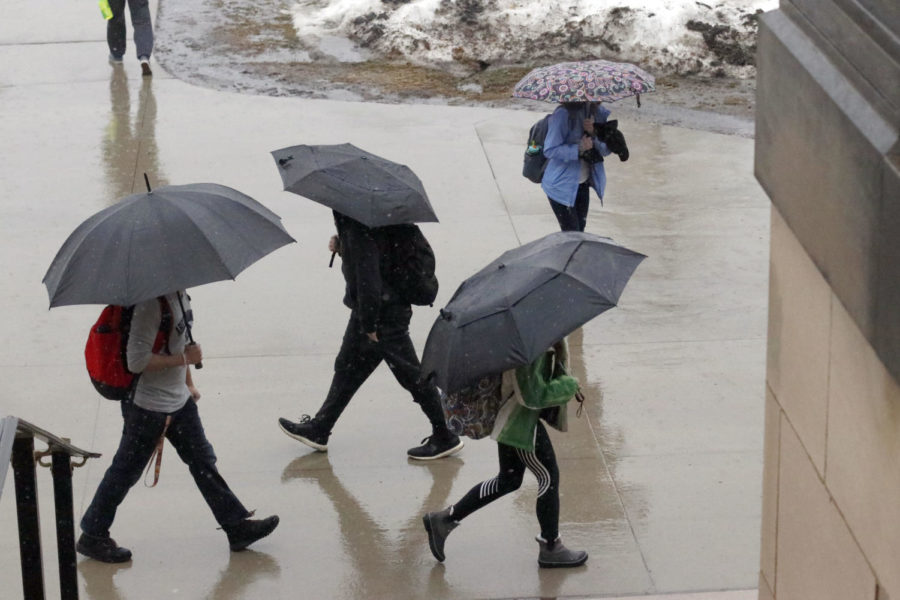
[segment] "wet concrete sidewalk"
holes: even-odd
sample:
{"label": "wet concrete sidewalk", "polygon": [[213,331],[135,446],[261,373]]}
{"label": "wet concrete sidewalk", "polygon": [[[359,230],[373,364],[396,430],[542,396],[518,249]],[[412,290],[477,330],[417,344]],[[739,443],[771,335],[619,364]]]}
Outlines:
{"label": "wet concrete sidewalk", "polygon": [[[104,455],[74,474],[76,520],[86,507],[116,448],[121,427],[118,404],[98,398],[83,371],[83,343],[100,306],[65,307],[50,311],[41,278],[63,240],[82,220],[125,195],[142,190],[145,171],[155,186],[213,181],[246,192],[279,214],[298,243],[275,251],[236,279],[191,290],[205,368],[195,375],[204,422],[225,479],[248,507],[282,517],[277,532],[245,552],[233,554],[173,448],[167,447],[158,488],[135,487],[120,509],[111,535],[134,552],[134,562],[118,567],[79,558],[82,598],[466,598],[613,597],[679,593],[668,600],[750,600],[758,572],[769,203],[752,176],[752,140],[621,119],[633,155],[626,164],[609,157],[606,206],[593,201],[588,229],[648,255],[617,306],[570,337],[574,369],[587,395],[587,408],[568,433],[552,435],[561,469],[561,534],[568,545],[591,553],[587,566],[570,571],[537,569],[534,479],[527,477],[521,490],[472,515],[448,538],[446,563],[438,565],[429,553],[420,515],[457,500],[473,485],[496,474],[496,447],[491,441],[470,441],[459,456],[425,465],[409,463],[404,452],[428,434],[427,422],[384,366],[364,385],[334,431],[327,455],[315,453],[280,433],[275,420],[316,411],[326,391],[348,312],[340,303],[344,283],[338,269],[329,269],[326,243],[333,230],[330,210],[283,191],[269,151],[291,144],[349,142],[411,167],[424,182],[441,222],[422,226],[435,249],[442,288],[435,308],[417,308],[410,329],[419,350],[436,315],[460,281],[503,251],[557,229],[545,196],[520,175],[523,139],[538,113],[482,108],[382,105],[250,96],[215,92],[172,79],[154,62],[154,78],[142,78],[130,44],[123,68],[108,66],[103,24],[95,5],[60,5],[40,0],[26,10],[0,3],[0,219],[4,277],[0,293],[6,343],[0,349],[0,414],[14,414]],[[12,478],[0,498],[0,587],[9,598],[21,596]],[[58,595],[50,473],[39,470],[47,596]]]}

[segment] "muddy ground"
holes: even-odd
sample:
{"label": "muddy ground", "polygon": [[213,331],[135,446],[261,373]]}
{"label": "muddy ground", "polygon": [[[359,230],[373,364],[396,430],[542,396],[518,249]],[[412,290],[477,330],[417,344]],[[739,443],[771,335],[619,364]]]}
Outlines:
{"label": "muddy ground", "polygon": [[[271,95],[399,103],[435,103],[457,105],[484,105],[535,110],[541,105],[509,97],[514,84],[534,65],[488,64],[463,57],[449,65],[426,65],[367,52],[359,40],[342,49],[340,40],[300,40],[289,16],[294,0],[274,0],[266,5],[250,4],[243,0],[160,0],[156,26],[157,34],[156,58],[168,71],[181,79],[216,89]],[[752,76],[743,78],[656,72],[656,92],[643,96],[641,110],[629,98],[610,107],[633,118],[745,136],[753,135],[755,81]]]}

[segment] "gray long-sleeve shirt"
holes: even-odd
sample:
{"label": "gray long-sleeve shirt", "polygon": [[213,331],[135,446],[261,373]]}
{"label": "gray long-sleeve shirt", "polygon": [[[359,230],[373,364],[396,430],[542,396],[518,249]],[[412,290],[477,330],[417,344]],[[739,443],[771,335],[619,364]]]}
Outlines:
{"label": "gray long-sleeve shirt", "polygon": [[[186,367],[181,365],[156,371],[144,372],[151,358],[153,344],[160,326],[162,315],[159,301],[154,298],[135,306],[132,318],[127,348],[128,369],[134,373],[141,373],[133,400],[136,405],[147,410],[166,413],[171,413],[182,408],[191,395],[186,384]],[[172,326],[168,341],[168,352],[163,348],[157,353],[164,354],[178,355],[182,353],[187,341],[186,322],[177,293],[165,295],[172,313]],[[191,315],[189,300],[185,293],[180,293],[185,312]]]}

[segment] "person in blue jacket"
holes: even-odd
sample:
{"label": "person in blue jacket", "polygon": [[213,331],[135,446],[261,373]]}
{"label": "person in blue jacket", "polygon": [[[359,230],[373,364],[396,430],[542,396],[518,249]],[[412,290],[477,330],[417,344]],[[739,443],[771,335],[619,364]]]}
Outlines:
{"label": "person in blue jacket", "polygon": [[551,115],[544,144],[543,153],[548,160],[541,183],[562,231],[584,231],[590,202],[590,187],[594,190],[602,202],[606,181],[603,157],[612,153],[606,144],[595,137],[593,124],[606,122],[610,112],[598,102],[570,102],[560,104]]}

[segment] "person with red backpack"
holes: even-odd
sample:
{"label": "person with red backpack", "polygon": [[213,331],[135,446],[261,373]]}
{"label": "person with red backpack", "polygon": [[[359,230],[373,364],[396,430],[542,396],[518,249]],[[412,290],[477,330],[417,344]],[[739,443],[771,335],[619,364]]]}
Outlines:
{"label": "person with red backpack", "polygon": [[188,467],[193,478],[218,523],[225,532],[232,551],[239,551],[271,533],[279,522],[278,515],[256,520],[237,498],[217,470],[215,453],[205,434],[197,406],[200,394],[193,382],[190,365],[200,365],[202,358],[201,346],[189,342],[193,316],[189,298],[183,290],[137,304],[131,312],[124,345],[127,370],[138,377],[120,403],[124,426],[118,449],[80,523],[82,531],[76,546],[79,553],[103,562],[116,563],[131,560],[131,551],[118,545],[109,534],[118,508],[132,486],[137,483],[158,446],[161,452],[163,439],[168,439]]}
{"label": "person with red backpack", "polygon": [[[314,417],[305,414],[297,423],[281,417],[278,422],[282,432],[320,452],[326,452],[332,429],[356,392],[382,361],[386,362],[399,383],[408,391],[427,417],[433,433],[407,452],[408,457],[417,460],[431,460],[453,455],[465,444],[447,428],[437,389],[432,383],[420,380],[420,364],[408,330],[412,314],[411,302],[422,303],[429,299],[418,298],[416,293],[403,294],[400,282],[386,278],[392,271],[390,246],[398,240],[392,239],[391,228],[415,226],[405,225],[371,228],[334,210],[334,217],[338,235],[329,243],[329,251],[340,253],[346,286],[344,304],[351,309],[351,314],[335,364],[332,382],[325,400]],[[437,280],[432,278],[430,301],[434,301],[437,290]]]}

